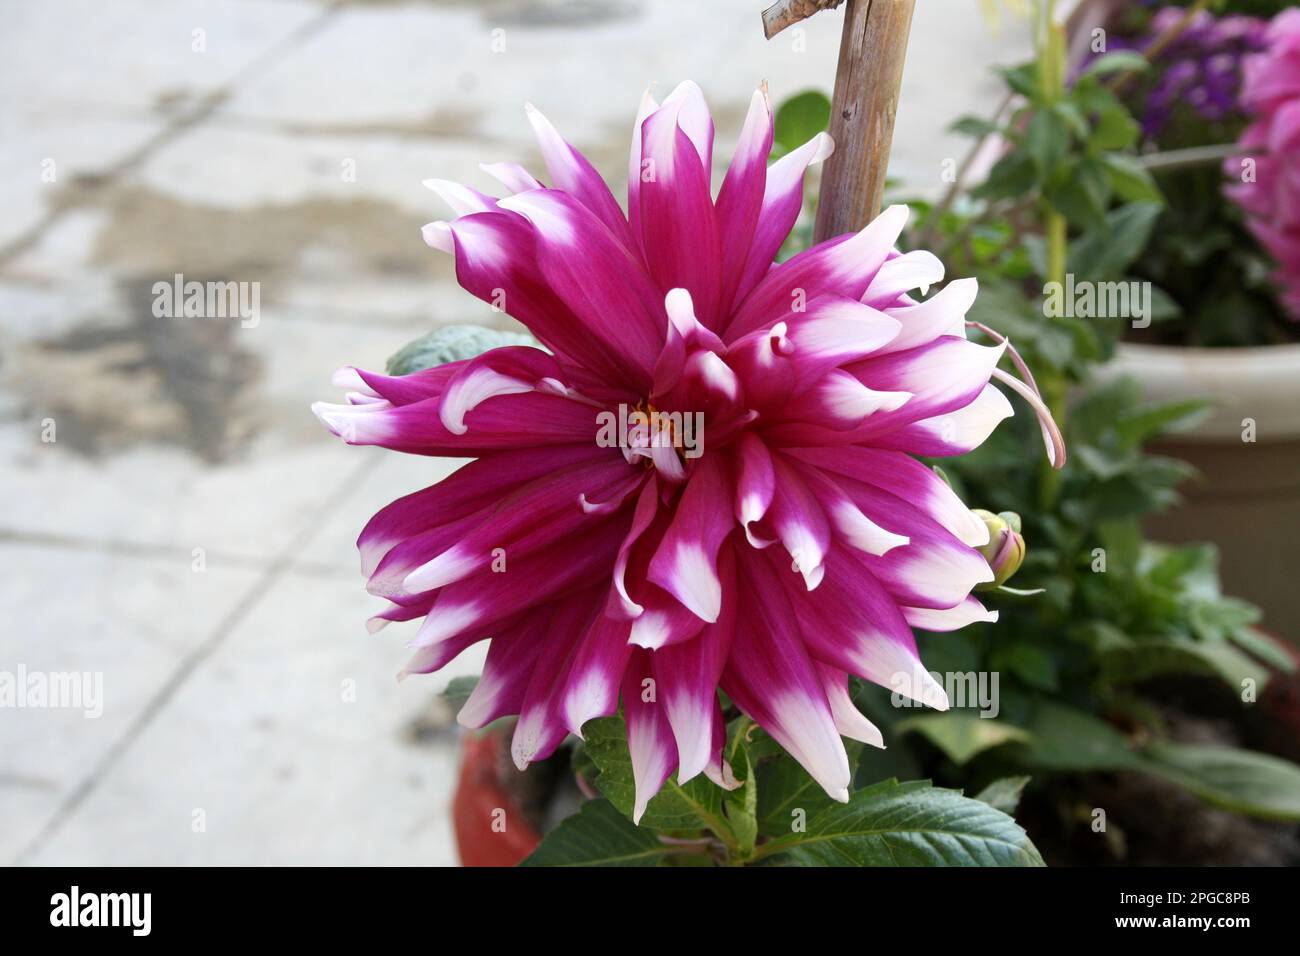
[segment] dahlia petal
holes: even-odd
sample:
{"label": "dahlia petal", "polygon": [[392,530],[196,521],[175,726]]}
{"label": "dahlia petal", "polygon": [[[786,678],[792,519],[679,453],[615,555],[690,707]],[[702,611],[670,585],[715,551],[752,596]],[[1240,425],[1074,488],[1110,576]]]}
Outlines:
{"label": "dahlia petal", "polygon": [[917,421],[872,439],[873,444],[882,448],[902,450],[913,454],[937,457],[955,456],[965,454],[981,446],[1001,421],[1014,415],[1014,411],[1004,394],[997,387],[987,384],[973,402],[960,409]]}
{"label": "dahlia petal", "polygon": [[746,263],[732,301],[738,305],[768,271],[782,245],[788,237],[797,220],[802,207],[805,175],[809,166],[822,162],[832,154],[835,144],[827,133],[818,133],[813,139],[781,158],[766,171],[765,187],[761,208],[749,249]]}
{"label": "dahlia petal", "polygon": [[863,303],[882,310],[898,305],[901,296],[916,289],[925,290],[941,281],[945,274],[945,267],[939,258],[928,251],[916,250],[889,257],[879,270],[862,297]]}
{"label": "dahlia petal", "polygon": [[429,179],[423,181],[423,185],[436,193],[453,211],[457,217],[495,210],[497,203],[496,199],[468,186],[442,179]]}
{"label": "dahlia petal", "polygon": [[962,603],[952,608],[938,609],[903,607],[902,611],[906,619],[911,626],[922,630],[939,633],[955,631],[975,623],[995,623],[999,618],[999,611],[987,609],[974,595],[967,597]]}
{"label": "dahlia petal", "polygon": [[[477,629],[567,595],[594,578],[612,561],[619,541],[626,529],[626,521],[614,518],[568,538],[564,548],[543,549],[508,563],[503,571],[483,570],[446,586],[440,590],[432,608],[412,643],[413,648],[434,646],[472,628]],[[581,550],[570,554],[568,547]]]}
{"label": "dahlia petal", "polygon": [[795,390],[809,386],[832,368],[865,358],[881,350],[898,336],[902,327],[896,319],[849,298],[831,294],[820,297],[809,304],[806,312],[791,315],[784,323],[787,329],[786,357],[794,363],[796,369]]}
{"label": "dahlia petal", "polygon": [[771,456],[763,442],[751,433],[743,433],[737,444],[735,518],[742,527],[751,546],[765,549],[775,541],[757,536],[752,525],[766,516],[774,498],[775,490],[775,474]]}
{"label": "dahlia petal", "polygon": [[676,112],[677,123],[693,145],[707,181],[712,167],[712,152],[715,129],[702,89],[692,81],[682,81],[665,99],[660,109]]}
{"label": "dahlia petal", "polygon": [[894,690],[917,701],[947,709],[947,699],[920,662],[913,634],[895,601],[861,562],[843,548],[836,547],[828,557],[826,579],[815,597],[803,594],[793,587],[786,588],[809,654],[817,661]]}
{"label": "dahlia petal", "polygon": [[865,292],[890,253],[908,218],[906,206],[895,205],[888,208],[863,230],[850,236],[828,240],[769,270],[746,298],[726,328],[725,340],[731,341],[791,316],[792,310],[799,301],[810,302],[823,294],[835,294],[858,300]]}
{"label": "dahlia petal", "polygon": [[762,557],[748,551],[740,575],[740,598],[748,611],[738,619],[733,646],[722,680],[723,689],[733,701],[791,754],[833,799],[847,803],[850,771],[844,746],[836,727],[823,687],[794,622],[781,585]]}
{"label": "dahlia petal", "polygon": [[629,621],[612,619],[603,613],[597,613],[576,647],[563,681],[559,696],[558,707],[565,725],[571,732],[581,737],[583,725],[589,720],[614,713],[617,709],[621,681],[632,649],[628,641]]}
{"label": "dahlia petal", "polygon": [[651,654],[636,648],[626,669],[623,684],[623,703],[635,790],[633,821],[638,824],[649,801],[659,790],[677,764],[676,747],[664,708],[658,699],[658,687],[652,673]]}
{"label": "dahlia petal", "polygon": [[661,648],[651,658],[660,700],[675,738],[679,760],[678,782],[683,783],[704,771],[717,756],[714,746],[715,715],[718,705],[716,692],[733,640],[737,607],[733,559],[729,548],[720,564],[724,580],[724,607],[718,623],[705,627],[695,639]]}
{"label": "dahlia petal", "polygon": [[769,517],[772,526],[794,563],[796,569],[803,577],[807,590],[812,591],[820,584],[824,570],[823,563],[831,542],[831,531],[828,519],[815,495],[796,471],[780,459],[774,459],[775,491]]}
{"label": "dahlia petal", "polygon": [[630,528],[620,546],[614,563],[613,580],[614,588],[609,597],[608,614],[625,619],[638,616],[644,612],[642,605],[633,600],[627,586],[627,572],[635,546],[651,527],[659,513],[660,484],[653,475],[645,484],[636,503]]}
{"label": "dahlia petal", "polygon": [[847,368],[869,387],[881,391],[903,391],[912,393],[915,397],[897,411],[874,417],[864,424],[859,437],[882,434],[904,424],[957,410],[970,404],[982,391],[1005,350],[1005,345],[981,346],[961,338],[944,336],[918,347],[857,362]]}
{"label": "dahlia petal", "polygon": [[887,529],[907,533],[911,543],[881,556],[863,554],[858,557],[877,579],[904,605],[937,609],[951,608],[963,601],[976,585],[993,581],[993,572],[978,551],[960,542],[932,518],[913,504],[873,486],[839,477],[835,482],[866,515]]}
{"label": "dahlia petal", "polygon": [[784,453],[813,464],[824,471],[852,478],[891,493],[921,509],[963,543],[972,547],[981,547],[989,542],[988,526],[971,512],[946,482],[930,468],[908,455],[898,451],[855,446],[837,448],[783,449]]}
{"label": "dahlia petal", "polygon": [[533,392],[524,394],[497,394],[467,413],[465,434],[454,434],[443,425],[438,414],[439,398],[394,408],[370,406],[333,406],[317,402],[311,408],[335,435],[352,445],[377,445],[413,454],[456,457],[474,456],[495,450],[565,443],[584,443],[590,446],[598,430],[597,410],[589,405],[552,395]]}
{"label": "dahlia petal", "polygon": [[978,293],[978,281],[974,278],[954,280],[923,303],[892,309],[888,314],[902,325],[898,336],[882,348],[882,352],[896,352],[926,344],[944,334],[957,335],[964,338],[964,320]]}
{"label": "dahlia petal", "polygon": [[535,391],[534,383],[497,372],[488,361],[462,371],[450,385],[439,406],[439,413],[442,423],[451,434],[462,435],[468,430],[463,421],[465,414],[487,399],[501,395],[518,394]]}
{"label": "dahlia petal", "polygon": [[532,189],[545,188],[541,182],[536,179],[520,164],[511,162],[501,162],[492,164],[480,164],[480,169],[498,181],[513,193],[524,192]]}
{"label": "dahlia petal", "polygon": [[649,584],[641,598],[643,612],[632,621],[628,639],[630,644],[650,650],[655,650],[689,641],[697,636],[705,626],[705,622],[696,614],[684,606],[673,596],[660,588]]}
{"label": "dahlia petal", "polygon": [[373,574],[383,556],[395,545],[417,534],[464,519],[538,478],[582,461],[591,461],[604,457],[604,450],[576,445],[562,445],[555,447],[542,447],[488,455],[466,464],[435,485],[400,498],[383,508],[370,519],[356,541],[361,555],[361,570],[367,577]]}
{"label": "dahlia petal", "polygon": [[717,321],[720,271],[720,244],[711,196],[708,171],[702,164],[694,143],[681,124],[685,122],[684,112],[690,97],[682,97],[672,104],[667,102],[644,122],[642,149],[648,175],[641,180],[638,195],[641,242],[651,275],[664,293],[679,286],[689,291],[698,317],[709,328]]}
{"label": "dahlia petal", "polygon": [[815,470],[811,470],[803,476],[813,490],[835,529],[845,543],[866,554],[880,556],[910,543],[910,538],[906,535],[892,532],[875,523],[831,480],[817,474]]}
{"label": "dahlia petal", "polygon": [[561,191],[542,189],[519,194],[501,200],[500,206],[524,217],[534,228],[538,261],[547,284],[579,320],[573,333],[596,339],[637,391],[644,394],[650,383],[650,374],[664,342],[663,292],[656,290],[639,262],[589,209]]}
{"label": "dahlia petal", "polygon": [[583,592],[559,603],[552,611],[544,640],[521,704],[511,744],[512,759],[520,770],[526,769],[532,761],[546,758],[551,755],[567,735],[567,728],[559,709],[556,689],[560,686],[573,647],[591,616],[594,595]]}
{"label": "dahlia petal", "polygon": [[843,736],[885,750],[884,737],[878,728],[862,715],[853,702],[848,690],[848,673],[817,662],[816,669],[822,680],[823,685],[837,730]]}
{"label": "dahlia petal", "polygon": [[724,790],[733,791],[742,786],[744,782],[737,780],[729,763],[722,755],[727,741],[726,727],[719,701],[715,697],[713,712],[713,733],[709,760],[704,769],[706,777]]}
{"label": "dahlia petal", "polygon": [[790,400],[779,415],[783,419],[798,421],[817,421],[829,428],[846,430],[856,428],[869,416],[881,412],[895,411],[912,398],[912,393],[903,391],[880,392],[867,387],[856,377],[842,370],[835,369],[824,375],[812,388]]}
{"label": "dahlia petal", "polygon": [[718,621],[722,600],[722,585],[717,568],[718,551],[732,527],[729,502],[732,490],[724,468],[717,456],[706,456],[699,460],[687,483],[670,524],[649,566],[648,579],[661,586],[701,619],[712,624]]}
{"label": "dahlia petal", "polygon": [[[469,528],[462,521],[449,526],[459,532],[452,546],[440,552],[426,545],[420,535],[390,551],[375,573],[387,572],[392,579],[400,578],[401,591],[413,593],[439,588],[459,580],[476,570],[491,571],[496,557],[504,558],[507,573],[510,562],[549,546],[595,521],[603,521],[610,511],[587,512],[577,504],[585,490],[620,502],[642,484],[644,475],[617,456],[568,469],[530,483],[499,502]],[[439,532],[434,539],[435,547],[443,545],[447,537]],[[374,591],[392,597],[387,588]]]}
{"label": "dahlia petal", "polygon": [[[599,338],[589,333],[580,319],[557,294],[540,268],[538,242],[533,226],[519,216],[505,210],[462,217],[448,227],[453,237],[457,282],[470,293],[519,320],[549,350],[570,363],[600,374],[605,381],[619,382],[622,369]],[[545,193],[539,190],[524,196]]]}
{"label": "dahlia petal", "polygon": [[466,728],[478,729],[506,715],[518,713],[523,703],[526,690],[544,643],[549,611],[531,613],[513,627],[502,631],[491,638],[480,678],[457,715],[457,722]]}
{"label": "dahlia petal", "polygon": [[[764,198],[767,173],[767,163],[773,140],[773,115],[770,102],[765,90],[758,90],[753,94],[739,141],[719,192],[715,207],[721,242],[721,271],[720,304],[729,309],[744,293],[737,294],[749,255]],[[769,257],[764,268],[773,260]]]}
{"label": "dahlia petal", "polygon": [[581,153],[565,141],[539,110],[529,104],[524,107],[535,134],[554,189],[570,194],[596,216],[629,252],[636,248],[626,219],[616,200],[601,176]]}
{"label": "dahlia petal", "polygon": [[639,212],[640,205],[639,198],[640,185],[650,173],[643,156],[642,143],[643,128],[645,120],[659,109],[659,105],[648,89],[643,94],[633,128],[629,163],[628,186],[628,219],[632,235],[639,241],[642,234],[640,229]]}

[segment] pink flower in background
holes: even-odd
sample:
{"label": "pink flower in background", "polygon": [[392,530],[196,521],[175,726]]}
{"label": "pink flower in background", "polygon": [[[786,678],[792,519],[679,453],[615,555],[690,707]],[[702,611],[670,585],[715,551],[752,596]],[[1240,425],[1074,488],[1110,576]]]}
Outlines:
{"label": "pink flower in background", "polygon": [[[1269,26],[1267,51],[1246,58],[1242,102],[1255,118],[1243,134],[1239,143],[1255,160],[1255,181],[1240,182],[1226,191],[1247,212],[1249,228],[1263,246],[1280,264],[1274,278],[1281,285],[1283,302],[1293,318],[1300,320],[1300,9],[1289,9],[1277,15]],[[1226,161],[1226,173],[1236,181],[1242,179],[1243,159],[1235,158]]]}
{"label": "pink flower in background", "polygon": [[942,280],[943,265],[929,252],[895,252],[908,210],[893,206],[860,233],[833,238],[777,266],[772,263],[800,211],[805,171],[832,151],[824,133],[768,167],[774,120],[765,92],[754,94],[735,155],[715,200],[710,194],[714,125],[698,87],[683,83],[659,106],[647,94],[633,132],[627,217],[594,168],[534,109],[527,110],[548,169],[549,188],[515,163],[483,167],[511,193],[503,200],[445,181],[430,182],[458,217],[424,227],[427,243],[454,256],[459,284],[522,322],[546,348],[510,347],[399,378],[345,367],[335,381],[349,389],[348,404],[314,406],[321,419],[344,440],[418,454],[476,458],[441,483],[391,503],[368,523],[358,542],[370,591],[391,602],[371,626],[423,618],[405,674],[436,671],[474,643],[490,639],[483,676],[458,717],[469,728],[518,713],[512,750],[520,767],[547,755],[588,720],[624,709],[635,774],[638,816],[671,772],[734,786],[721,754],[724,731],[718,688],[789,751],[833,797],[846,801],[851,776],[841,735],[883,747],[881,735],[850,703],[850,673],[943,708],[947,698],[919,662],[911,627],[940,632],[995,618],[970,592],[994,575],[978,551],[990,533],[936,474],[911,455],[960,455],[979,445],[1012,409],[989,378],[996,375],[1041,408],[1033,389],[995,369],[1006,347],[968,342],[963,319],[976,294],[975,280],[956,280],[922,303],[908,295]]}

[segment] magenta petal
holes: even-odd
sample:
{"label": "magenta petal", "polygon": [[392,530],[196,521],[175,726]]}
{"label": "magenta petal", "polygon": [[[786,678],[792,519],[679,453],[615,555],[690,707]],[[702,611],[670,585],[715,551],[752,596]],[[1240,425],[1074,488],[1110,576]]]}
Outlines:
{"label": "magenta petal", "polygon": [[718,622],[706,627],[694,639],[664,647],[654,653],[652,659],[659,695],[675,738],[680,762],[678,781],[683,783],[703,771],[717,755],[714,749],[714,719],[717,706],[716,689],[731,648],[737,611],[733,558],[728,547],[719,562],[724,588],[724,603]]}
{"label": "magenta petal", "polygon": [[599,174],[582,154],[565,141],[540,111],[528,104],[526,112],[535,133],[554,188],[568,193],[589,209],[629,251],[635,251],[636,247],[626,219],[614,196]]}
{"label": "magenta petal", "polygon": [[737,705],[784,747],[835,800],[847,802],[850,772],[845,749],[837,731],[822,683],[807,653],[782,588],[764,558],[749,551],[740,571],[740,599],[747,612],[739,616],[733,647],[722,681],[723,689]]}
{"label": "magenta petal", "polygon": [[650,564],[648,578],[665,589],[702,620],[711,623],[718,621],[722,600],[722,584],[716,567],[719,549],[732,527],[730,482],[720,457],[707,455],[699,460],[677,505],[676,514]]}
{"label": "magenta petal", "polygon": [[718,321],[718,312],[721,251],[707,171],[702,166],[694,144],[679,123],[679,111],[665,103],[643,126],[643,158],[648,173],[639,184],[638,205],[642,244],[652,277],[664,294],[677,287],[688,289],[701,322],[712,329]]}
{"label": "magenta petal", "polygon": [[649,801],[656,794],[677,764],[676,748],[665,710],[659,699],[657,684],[653,676],[650,653],[637,648],[633,652],[625,674],[623,686],[623,703],[635,789],[633,821],[639,823]]}
{"label": "magenta petal", "polygon": [[755,226],[745,265],[732,300],[735,305],[739,305],[767,271],[797,221],[802,206],[805,174],[810,165],[821,162],[831,155],[834,144],[827,134],[819,133],[812,140],[783,157],[767,170],[765,188],[759,216]]}
{"label": "magenta petal", "polygon": [[[722,246],[720,302],[729,308],[736,300],[764,200],[767,174],[767,163],[773,140],[773,115],[766,91],[760,90],[753,94],[741,136],[718,195],[715,208]],[[762,265],[763,270],[770,266],[772,259],[770,254]]]}

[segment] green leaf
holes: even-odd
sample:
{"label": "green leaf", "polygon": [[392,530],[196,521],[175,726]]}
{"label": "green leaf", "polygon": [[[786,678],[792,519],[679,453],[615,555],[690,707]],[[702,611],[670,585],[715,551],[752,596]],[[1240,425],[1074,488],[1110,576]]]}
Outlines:
{"label": "green leaf", "polygon": [[1235,692],[1241,689],[1243,680],[1250,678],[1261,691],[1270,678],[1267,669],[1227,644],[1198,642],[1187,640],[1147,639],[1129,642],[1126,646],[1112,647],[1097,656],[1101,679],[1112,684],[1138,682],[1169,674],[1188,673],[1218,676]]}
{"label": "green leaf", "polygon": [[1069,771],[1136,769],[1140,764],[1140,760],[1124,735],[1103,721],[1085,712],[1048,702],[1039,702],[1027,728],[1032,735],[1025,754],[1026,763],[1042,770]]}
{"label": "green leaf", "polygon": [[1095,77],[1101,77],[1120,72],[1142,72],[1148,69],[1150,65],[1148,60],[1139,53],[1127,50],[1120,50],[1105,54],[1092,61],[1082,72],[1082,76]]}
{"label": "green leaf", "polygon": [[977,138],[999,132],[1000,128],[997,124],[978,116],[963,116],[951,125],[950,132]]}
{"label": "green leaf", "polygon": [[561,822],[520,865],[526,867],[555,866],[654,866],[678,849],[661,843],[653,832],[634,825],[606,800],[585,801],[577,813]]}
{"label": "green leaf", "polygon": [[1248,652],[1281,672],[1289,674],[1297,671],[1297,662],[1285,645],[1267,634],[1252,627],[1242,627],[1230,635],[1230,639]]}
{"label": "green leaf", "polygon": [[777,109],[774,122],[774,140],[786,152],[795,149],[829,127],[831,103],[823,92],[811,90],[793,96],[782,103]]}
{"label": "green leaf", "polygon": [[757,820],[760,834],[771,836],[789,835],[800,818],[804,821],[835,803],[821,787],[791,756],[783,755],[759,763],[756,769],[757,791]]}
{"label": "green leaf", "polygon": [[462,676],[451,679],[441,695],[453,709],[458,711],[464,704],[479,682],[479,678],[475,676]]}
{"label": "green leaf", "polygon": [[974,713],[959,711],[950,711],[945,713],[927,714],[900,721],[896,728],[899,733],[916,732],[921,734],[942,751],[956,764],[963,765],[980,753],[1013,741],[1027,742],[1031,737],[1025,730],[994,718],[983,718]]}
{"label": "green leaf", "polygon": [[1013,776],[995,780],[978,793],[974,798],[1010,815],[1016,810],[1022,793],[1025,787],[1031,779],[1029,776]]}
{"label": "green leaf", "polygon": [[[702,774],[682,785],[677,784],[674,777],[669,778],[656,796],[651,799],[640,821],[641,826],[658,830],[719,829],[729,833],[722,811],[722,790]],[[584,752],[600,771],[594,783],[603,795],[620,811],[630,818],[635,804],[635,785],[624,720],[621,715],[590,720],[583,726]]]}
{"label": "green leaf", "polygon": [[539,346],[529,334],[492,329],[475,325],[452,325],[437,329],[408,344],[387,361],[388,375],[403,376],[451,362],[471,358],[498,347],[516,345]]}
{"label": "green leaf", "polygon": [[998,68],[998,71],[1013,91],[1031,100],[1036,100],[1039,94],[1039,71],[1035,61],[1008,68]]}
{"label": "green leaf", "polygon": [[1093,151],[1106,152],[1131,149],[1135,147],[1140,135],[1140,126],[1130,113],[1127,108],[1117,102],[1114,106],[1103,109],[1099,112],[1089,140],[1089,146]]}
{"label": "green leaf", "polygon": [[1127,201],[1147,201],[1163,203],[1164,198],[1152,175],[1140,161],[1134,157],[1115,153],[1107,153],[1101,159],[1109,175],[1111,186],[1120,199]]}
{"label": "green leaf", "polygon": [[1111,212],[1107,217],[1107,229],[1090,231],[1071,245],[1067,270],[1082,280],[1099,281],[1120,277],[1146,246],[1162,207],[1154,203],[1130,203]]}
{"label": "green leaf", "polygon": [[1174,744],[1153,744],[1144,749],[1143,754],[1147,761],[1146,770],[1174,781],[1208,802],[1235,812],[1263,818],[1292,821],[1300,819],[1300,767],[1282,759],[1250,751],[1221,747]]}
{"label": "green leaf", "polygon": [[1043,866],[1042,858],[1024,831],[1011,817],[980,801],[965,797],[959,791],[935,788],[927,781],[900,783],[893,779],[853,793],[847,804],[835,804],[808,820],[807,833],[792,833],[759,848],[758,854],[779,864],[813,866]]}
{"label": "green leaf", "polygon": [[743,786],[737,790],[727,793],[724,799],[727,818],[739,844],[741,859],[747,858],[753,853],[758,834],[757,808],[758,786],[746,747],[740,746],[735,749],[731,759],[732,769],[738,780],[744,780]]}

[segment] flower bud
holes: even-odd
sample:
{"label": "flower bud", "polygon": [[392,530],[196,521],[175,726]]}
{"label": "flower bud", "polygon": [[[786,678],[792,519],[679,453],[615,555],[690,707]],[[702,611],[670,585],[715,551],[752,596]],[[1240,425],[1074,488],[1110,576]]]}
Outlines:
{"label": "flower bud", "polygon": [[972,512],[984,522],[990,533],[990,542],[978,550],[990,565],[994,575],[994,580],[977,586],[976,591],[990,591],[999,588],[1009,580],[1020,567],[1026,553],[1026,545],[1021,533],[1021,519],[1015,512],[1003,512],[996,515],[981,509],[976,509]]}

